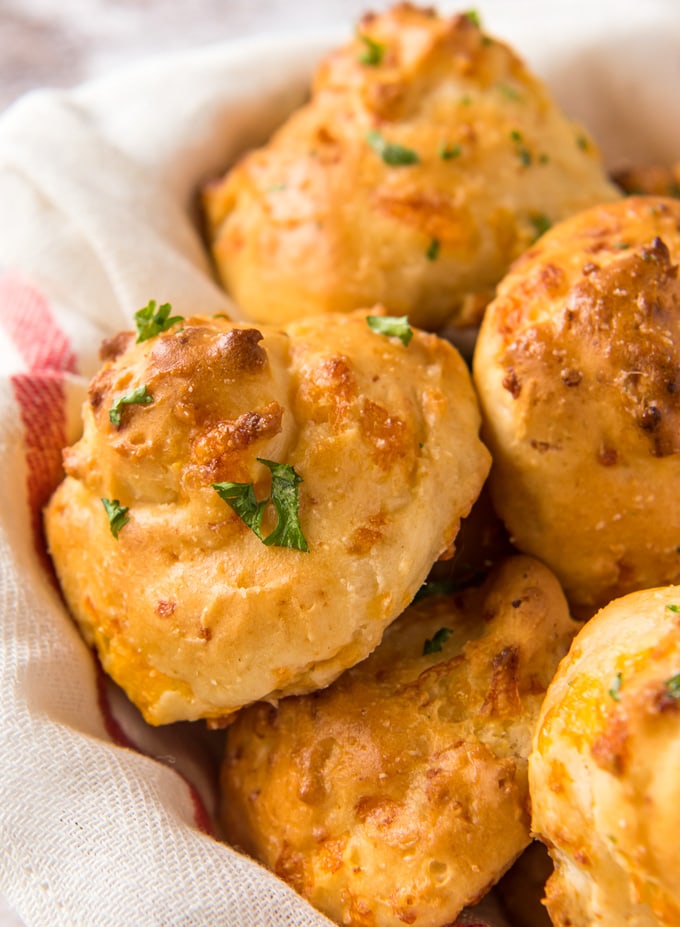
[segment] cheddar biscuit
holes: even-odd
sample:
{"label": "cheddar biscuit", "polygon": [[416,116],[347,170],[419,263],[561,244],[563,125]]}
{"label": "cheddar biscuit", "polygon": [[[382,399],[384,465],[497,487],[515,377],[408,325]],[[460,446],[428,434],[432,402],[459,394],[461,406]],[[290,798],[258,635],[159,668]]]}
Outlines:
{"label": "cheddar biscuit", "polygon": [[384,12],[364,16],[352,41],[329,55],[317,70],[309,103],[293,113],[266,145],[244,156],[223,178],[208,185],[203,196],[209,241],[221,280],[249,319],[270,323],[326,312],[346,312],[381,301],[394,316],[408,313],[413,323],[429,329],[477,324],[483,308],[509,264],[551,224],[583,208],[621,195],[605,176],[595,143],[560,111],[546,89],[509,47],[481,31],[473,14],[445,16],[403,2]]}
{"label": "cheddar biscuit", "polygon": [[586,615],[627,591],[680,581],[680,356],[680,284],[676,267],[680,256],[680,202],[670,198],[635,197],[587,210],[552,229],[516,263],[499,287],[481,328],[474,356],[474,374],[484,418],[483,434],[495,460],[489,484],[496,507],[517,547],[542,558],[558,575],[571,602]]}
{"label": "cheddar biscuit", "polygon": [[265,863],[337,923],[353,925],[439,927],[453,923],[462,908],[480,899],[529,842],[527,758],[543,695],[576,629],[556,578],[530,557],[512,557],[495,568],[482,587],[419,600],[389,627],[378,650],[323,691],[245,709],[229,730],[222,772],[221,816],[227,839]]}
{"label": "cheddar biscuit", "polygon": [[680,762],[680,586],[633,592],[607,605],[581,629],[548,691],[537,729],[529,765],[534,833],[547,844],[556,868],[546,887],[546,902],[554,927],[633,927],[675,927],[680,921],[678,815],[678,770]]}
{"label": "cheddar biscuit", "polygon": [[322,687],[377,646],[385,627],[409,604],[435,559],[449,549],[486,476],[490,457],[478,438],[479,414],[467,367],[453,348],[436,336],[411,330],[411,341],[372,330],[364,313],[310,319],[281,329],[248,327],[220,317],[180,319],[141,343],[126,332],[105,345],[105,365],[93,380],[83,410],[84,434],[64,455],[66,478],[48,505],[45,522],[49,546],[67,602],[87,639],[96,646],[103,664],[152,724],[195,718],[224,719],[249,701]]}

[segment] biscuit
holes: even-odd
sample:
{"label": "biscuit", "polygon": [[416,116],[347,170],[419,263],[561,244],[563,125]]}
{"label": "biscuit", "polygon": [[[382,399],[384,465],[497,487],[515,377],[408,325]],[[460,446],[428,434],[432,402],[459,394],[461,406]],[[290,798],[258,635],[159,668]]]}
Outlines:
{"label": "biscuit", "polygon": [[477,324],[496,284],[511,263],[547,226],[587,206],[621,196],[605,175],[595,143],[560,111],[546,89],[509,47],[481,31],[473,14],[446,16],[403,2],[382,13],[364,16],[352,41],[328,56],[317,70],[309,103],[292,114],[266,145],[244,156],[222,179],[208,184],[203,197],[208,237],[218,272],[225,286],[249,319],[270,324],[324,312],[344,312],[381,302],[394,315],[408,314],[414,324],[429,329]]}
{"label": "biscuit", "polygon": [[378,650],[323,691],[245,709],[229,729],[221,779],[221,818],[227,840],[258,858],[337,923],[378,927],[439,927],[453,923],[462,908],[479,900],[529,843],[527,758],[543,695],[576,628],[555,577],[537,561],[522,556],[503,560],[480,588],[470,587],[454,596],[432,596],[418,601],[389,627]]}
{"label": "biscuit", "polygon": [[480,330],[474,357],[474,377],[483,412],[483,434],[494,460],[489,486],[496,508],[518,548],[543,559],[558,575],[574,608],[586,618],[613,598],[637,589],[680,581],[680,364],[680,283],[676,274],[680,250],[680,202],[671,198],[633,197],[584,211],[553,228],[517,262],[500,285]]}
{"label": "biscuit", "polygon": [[546,902],[554,927],[627,927],[676,927],[680,922],[680,896],[677,889],[680,866],[678,775],[680,764],[680,586],[633,592],[605,606],[579,633],[546,694],[530,760],[530,783],[534,831],[548,846],[556,868],[547,883]]}
{"label": "biscuit", "polygon": [[[67,602],[87,640],[96,646],[103,665],[152,724],[204,718],[220,721],[251,701],[322,687],[377,646],[384,629],[411,601],[435,559],[453,545],[460,519],[468,513],[488,473],[489,455],[478,438],[479,414],[469,372],[456,350],[437,336],[413,330],[409,344],[369,327],[365,313],[309,319],[280,329],[257,329],[219,317],[185,319],[139,344],[132,333],[122,333],[105,346],[106,362],[91,384],[83,410],[84,434],[64,455],[66,477],[45,511],[48,544]],[[237,483],[239,515],[213,486]],[[286,546],[288,533],[301,535],[307,550]]]}

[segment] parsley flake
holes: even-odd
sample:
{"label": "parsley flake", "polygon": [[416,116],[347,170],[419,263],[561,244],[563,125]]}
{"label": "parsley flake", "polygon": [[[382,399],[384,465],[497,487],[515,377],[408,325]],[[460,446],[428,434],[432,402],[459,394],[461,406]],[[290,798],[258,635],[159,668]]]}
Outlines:
{"label": "parsley flake", "polygon": [[444,643],[449,639],[453,632],[449,627],[442,627],[435,633],[431,639],[426,639],[423,648],[423,656],[443,651],[442,650]]}
{"label": "parsley flake", "polygon": [[513,86],[507,83],[499,83],[497,86],[499,92],[509,100],[516,101],[522,101],[524,98],[522,94]]}
{"label": "parsley flake", "polygon": [[183,321],[183,316],[170,316],[173,307],[168,303],[163,304],[157,308],[156,300],[150,300],[147,306],[137,311],[134,317],[138,335],[136,341],[138,343],[145,341],[170,328],[177,322]]}
{"label": "parsley flake", "polygon": [[415,164],[419,162],[419,158],[416,152],[411,149],[395,143],[389,143],[384,138],[377,130],[372,130],[367,133],[366,138],[368,142],[375,152],[381,157],[384,162],[390,166],[406,166]]}
{"label": "parsley flake", "polygon": [[680,613],[680,605],[673,603],[666,605],[666,609],[671,612],[674,613]]}
{"label": "parsley flake", "polygon": [[461,156],[462,152],[462,148],[460,144],[447,145],[443,143],[440,147],[439,152],[439,157],[443,160],[452,160]]}
{"label": "parsley flake", "polygon": [[468,20],[468,22],[477,28],[481,28],[481,18],[479,12],[474,9],[466,11],[462,15]]}
{"label": "parsley flake", "polygon": [[144,405],[153,402],[153,397],[148,393],[146,384],[138,387],[131,392],[117,398],[113,403],[109,411],[109,420],[116,428],[120,427],[121,422],[122,406],[127,405],[139,404]]}
{"label": "parsley flake", "polygon": [[397,316],[374,316],[370,315],[366,317],[367,323],[374,332],[390,337],[398,337],[406,347],[408,345],[413,335],[413,331],[409,325],[407,316],[395,317]]}
{"label": "parsley flake", "polygon": [[534,229],[535,233],[534,242],[550,229],[552,224],[549,218],[544,213],[534,213],[529,216],[529,219]]}
{"label": "parsley flake", "polygon": [[365,47],[358,59],[360,63],[370,67],[377,67],[382,63],[385,51],[385,46],[364,34],[359,34],[360,40],[364,43]]}
{"label": "parsley flake", "polygon": [[[211,484],[218,494],[265,545],[284,547],[308,552],[309,548],[299,523],[299,500],[298,485],[302,480],[293,467],[262,458],[256,459],[267,467],[272,475],[272,484],[269,498],[257,502],[253,484],[247,483],[224,482]],[[261,525],[266,506],[271,503],[276,511],[277,523],[272,532],[264,538],[262,534]]]}
{"label": "parsley flake", "polygon": [[111,500],[103,497],[101,500],[108,518],[111,532],[114,538],[118,539],[119,532],[130,520],[127,514],[130,508],[121,505],[118,499]]}
{"label": "parsley flake", "polygon": [[614,701],[620,701],[620,693],[622,686],[623,677],[621,672],[618,672],[615,677],[610,688],[609,687],[608,693]]}
{"label": "parsley flake", "polygon": [[587,137],[583,134],[579,134],[576,138],[576,142],[577,146],[580,150],[584,151],[588,150],[589,146],[589,141]]}
{"label": "parsley flake", "polygon": [[530,166],[533,160],[531,152],[524,142],[523,136],[517,129],[510,131],[510,138],[514,143],[517,156],[524,167]]}
{"label": "parsley flake", "polygon": [[440,248],[440,242],[438,238],[433,238],[430,243],[425,253],[427,259],[433,262],[437,260],[439,254]]}
{"label": "parsley flake", "polygon": [[668,679],[665,684],[666,690],[668,695],[675,699],[680,699],[680,671]]}

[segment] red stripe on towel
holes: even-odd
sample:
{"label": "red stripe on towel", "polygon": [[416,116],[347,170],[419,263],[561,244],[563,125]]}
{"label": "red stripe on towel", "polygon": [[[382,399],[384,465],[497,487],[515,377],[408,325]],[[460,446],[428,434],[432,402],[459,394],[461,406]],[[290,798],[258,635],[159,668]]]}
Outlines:
{"label": "red stripe on towel", "polygon": [[76,360],[67,338],[58,326],[47,300],[39,290],[11,273],[0,280],[0,323],[14,344],[25,365],[25,372],[16,374],[10,378],[24,428],[27,472],[27,496],[35,549],[50,573],[52,569],[45,548],[42,526],[42,510],[63,475],[61,451],[66,443],[66,415],[63,373],[76,373]]}
{"label": "red stripe on towel", "polygon": [[[55,577],[44,539],[42,517],[43,508],[63,476],[62,449],[67,443],[66,398],[63,374],[77,372],[75,355],[66,336],[61,330],[44,295],[36,288],[13,274],[0,278],[0,324],[12,341],[24,363],[25,370],[11,377],[12,387],[20,412],[24,433],[27,474],[27,496],[36,552],[50,576]],[[99,707],[109,737],[115,743],[144,754],[146,750],[131,740],[113,713],[107,698],[103,673],[98,658],[93,654],[96,669]],[[207,834],[214,836],[212,820],[196,787],[175,769],[185,782],[191,799],[195,826]]]}

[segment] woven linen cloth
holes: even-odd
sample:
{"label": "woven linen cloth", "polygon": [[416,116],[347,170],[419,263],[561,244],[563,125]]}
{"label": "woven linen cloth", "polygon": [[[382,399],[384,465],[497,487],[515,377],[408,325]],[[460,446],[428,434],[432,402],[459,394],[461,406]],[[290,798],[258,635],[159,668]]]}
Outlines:
{"label": "woven linen cloth", "polygon": [[[116,688],[105,680],[64,608],[44,547],[40,512],[61,476],[61,448],[77,438],[86,383],[97,369],[100,340],[131,325],[133,313],[152,299],[170,302],[178,314],[226,312],[238,318],[238,312],[214,281],[199,231],[195,191],[250,145],[263,141],[282,118],[304,99],[313,66],[337,36],[256,40],[177,54],[67,92],[40,91],[23,98],[0,118],[0,533],[0,889],[28,927],[317,927],[329,923],[279,880],[217,839],[212,824],[216,803],[213,743],[199,724],[149,729]],[[610,45],[606,64],[590,42],[580,70],[568,73],[592,132],[599,118],[611,129],[610,97],[639,108],[645,128],[607,134],[611,155],[619,155],[626,136],[637,159],[643,143],[657,157],[680,149],[679,122],[646,111],[644,56],[634,54],[640,35],[640,15],[633,16],[625,64]],[[616,4],[617,27],[624,12],[644,6],[645,29],[661,21],[655,52],[656,74],[678,73],[677,37],[663,16],[678,17],[673,3]],[[582,20],[572,32],[559,26],[561,57],[552,55],[557,87],[574,61]],[[492,907],[462,916],[461,923],[500,926],[505,922]],[[546,58],[543,36],[532,19],[534,61]],[[615,5],[578,5],[603,21]],[[610,70],[621,75],[603,88],[593,78]],[[657,101],[664,84],[652,82]]]}

